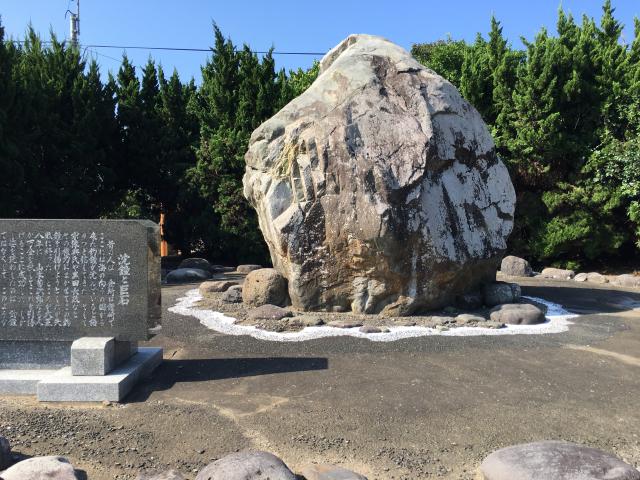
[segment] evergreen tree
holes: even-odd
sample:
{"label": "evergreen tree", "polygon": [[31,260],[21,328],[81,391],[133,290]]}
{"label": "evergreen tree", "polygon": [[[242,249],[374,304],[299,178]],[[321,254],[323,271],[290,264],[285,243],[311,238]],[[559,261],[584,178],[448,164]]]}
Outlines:
{"label": "evergreen tree", "polygon": [[458,41],[454,40],[449,37],[445,40],[438,41],[430,43],[414,44],[411,49],[412,55],[423,65],[433,70],[438,74],[442,76],[460,89],[461,83],[462,70],[465,57],[469,48],[465,41],[460,40]]}

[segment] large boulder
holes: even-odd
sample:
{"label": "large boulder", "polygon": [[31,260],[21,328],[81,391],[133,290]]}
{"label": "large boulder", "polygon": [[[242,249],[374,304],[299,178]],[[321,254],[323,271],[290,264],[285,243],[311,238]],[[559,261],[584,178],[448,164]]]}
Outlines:
{"label": "large boulder", "polygon": [[81,478],[67,459],[57,456],[47,456],[43,457],[34,457],[17,463],[2,473],[1,480],[78,480]]}
{"label": "large boulder", "polygon": [[640,472],[630,465],[603,451],[567,442],[557,441],[543,441],[533,443],[517,445],[498,450],[489,455],[482,463],[479,470],[482,480],[636,480],[640,480]]}
{"label": "large boulder", "polygon": [[195,480],[296,480],[296,476],[291,472],[281,459],[270,453],[262,451],[243,451],[228,455],[210,464],[198,473]]}
{"label": "large boulder", "polygon": [[294,307],[305,310],[321,310],[340,307],[360,313],[375,313],[386,309],[392,315],[449,305],[459,296],[494,278],[513,225],[515,193],[506,168],[496,154],[494,143],[479,113],[459,93],[455,87],[434,72],[420,65],[407,51],[380,37],[352,34],[323,58],[318,79],[302,94],[253,132],[245,159],[244,194],[257,211],[260,227],[270,251],[274,266],[289,282],[289,292]]}
{"label": "large boulder", "polygon": [[266,269],[260,269],[252,271],[248,274],[243,284],[242,293],[243,302],[252,306],[257,306],[269,304],[280,306],[284,306],[288,304],[288,299],[287,283],[283,276],[278,273],[275,269],[268,268]]}
{"label": "large boulder", "polygon": [[503,274],[510,276],[529,277],[533,275],[533,271],[528,261],[522,258],[510,255],[502,259],[500,270]]}

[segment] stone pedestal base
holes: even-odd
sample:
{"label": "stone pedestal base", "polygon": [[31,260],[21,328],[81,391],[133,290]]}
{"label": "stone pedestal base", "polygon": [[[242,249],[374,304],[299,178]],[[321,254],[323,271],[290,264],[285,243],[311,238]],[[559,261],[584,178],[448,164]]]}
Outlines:
{"label": "stone pedestal base", "polygon": [[[12,350],[4,350],[4,359],[0,354],[0,395],[37,395],[39,401],[66,401],[73,402],[120,401],[128,394],[139,380],[149,376],[162,361],[162,348],[138,348],[137,342],[124,342],[116,341],[112,338],[82,338],[71,344],[51,342],[17,342],[9,344]],[[37,361],[43,359],[42,364]]]}
{"label": "stone pedestal base", "polygon": [[162,348],[139,348],[139,351],[126,362],[106,375],[90,376],[76,376],[72,374],[71,367],[65,367],[48,376],[37,384],[37,396],[39,401],[67,401],[84,402],[107,401],[121,401],[141,379],[148,377],[162,362]]}

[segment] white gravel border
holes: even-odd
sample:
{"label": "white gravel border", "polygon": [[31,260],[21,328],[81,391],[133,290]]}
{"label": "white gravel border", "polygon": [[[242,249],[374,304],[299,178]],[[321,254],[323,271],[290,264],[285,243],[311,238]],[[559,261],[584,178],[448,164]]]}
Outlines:
{"label": "white gravel border", "polygon": [[407,338],[436,335],[447,336],[511,335],[520,334],[542,334],[559,333],[567,331],[572,323],[568,319],[577,316],[567,311],[560,305],[535,297],[522,297],[538,302],[547,306],[547,322],[537,325],[508,325],[504,328],[496,329],[477,327],[458,327],[442,332],[432,328],[417,326],[407,326],[389,327],[390,333],[361,333],[357,327],[347,329],[325,326],[307,327],[297,332],[272,332],[259,329],[254,326],[239,325],[235,324],[236,319],[216,311],[197,309],[194,304],[203,299],[197,288],[187,292],[184,297],[179,298],[176,305],[169,308],[170,312],[186,316],[192,316],[198,319],[204,326],[221,333],[229,335],[247,335],[260,340],[287,342],[305,341],[319,338],[341,336],[350,336],[375,341],[389,342]]}

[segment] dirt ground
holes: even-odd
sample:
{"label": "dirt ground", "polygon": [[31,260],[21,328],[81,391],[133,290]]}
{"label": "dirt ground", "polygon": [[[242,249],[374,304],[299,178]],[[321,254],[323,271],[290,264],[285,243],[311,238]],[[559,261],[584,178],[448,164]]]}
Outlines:
{"label": "dirt ground", "polygon": [[58,454],[66,456],[92,480],[131,479],[140,471],[175,467],[189,477],[212,460],[244,448],[266,449],[278,455],[296,472],[304,463],[327,462],[342,465],[375,479],[473,479],[479,462],[491,451],[511,444],[546,439],[562,439],[604,449],[640,467],[640,310],[640,292],[613,287],[533,279],[523,281],[523,294],[554,301],[579,314],[568,331],[560,334],[468,337],[429,336],[382,343],[345,336],[292,343],[262,341],[246,336],[226,336],[206,328],[194,318],[178,316],[167,311],[191,286],[163,287],[163,330],[150,344],[164,347],[165,361],[150,380],[138,386],[122,404],[101,405],[39,404],[32,397],[0,397],[0,434],[11,440],[14,450],[24,456]]}

